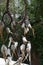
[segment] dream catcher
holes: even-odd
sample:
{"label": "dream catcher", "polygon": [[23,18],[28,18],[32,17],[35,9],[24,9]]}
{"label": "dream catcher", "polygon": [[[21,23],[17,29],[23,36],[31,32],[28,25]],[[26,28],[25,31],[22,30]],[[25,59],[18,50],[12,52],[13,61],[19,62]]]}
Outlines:
{"label": "dream catcher", "polygon": [[[24,1],[25,6],[24,6],[24,14],[22,18],[20,21],[15,22],[12,17],[12,16],[9,10],[9,0],[7,0],[7,3],[6,3],[6,11],[4,13],[2,17],[2,23],[4,23],[4,25],[6,28],[5,27],[6,31],[8,33],[9,36],[8,39],[9,39],[8,46],[7,47],[5,45],[2,45],[1,52],[2,53],[3,57],[5,60],[8,59],[8,61],[13,59],[12,59],[14,55],[16,57],[16,62],[14,63],[14,65],[21,65],[21,63],[22,63],[27,60],[29,62],[29,65],[31,65],[31,42],[27,40],[26,35],[29,32],[29,28],[32,29],[33,35],[34,36],[34,31],[30,23],[29,19],[29,20],[26,12],[28,12],[26,11],[26,0]],[[19,24],[23,30],[24,31],[22,37],[21,36],[22,44],[19,46],[20,43],[17,41],[15,41],[13,36],[15,35],[16,32],[13,33],[12,30],[14,31],[18,31],[16,29],[16,25]],[[16,17],[18,18],[16,14]],[[8,20],[8,22],[5,21]],[[9,25],[11,26],[9,27]],[[11,30],[11,29],[13,29]],[[16,34],[17,35],[17,34]],[[5,57],[5,58],[4,57]],[[9,63],[9,62],[8,62]],[[27,64],[28,64],[28,63]],[[8,65],[8,64],[7,64]]]}

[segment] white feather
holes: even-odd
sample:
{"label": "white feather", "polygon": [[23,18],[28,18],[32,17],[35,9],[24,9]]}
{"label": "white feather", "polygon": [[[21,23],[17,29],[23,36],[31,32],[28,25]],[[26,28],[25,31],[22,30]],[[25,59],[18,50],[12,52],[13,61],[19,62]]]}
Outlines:
{"label": "white feather", "polygon": [[23,58],[21,57],[19,57],[17,61],[18,63],[21,62],[22,62]]}
{"label": "white feather", "polygon": [[26,37],[23,36],[22,38],[23,42],[27,42],[27,41]]}
{"label": "white feather", "polygon": [[17,48],[18,44],[18,42],[14,42],[13,41],[14,45],[11,45],[11,50],[13,51]]}
{"label": "white feather", "polygon": [[14,47],[15,45],[15,50],[17,48],[18,44],[18,42],[15,42]]}
{"label": "white feather", "polygon": [[9,42],[8,47],[10,47],[12,41],[12,37],[9,37]]}
{"label": "white feather", "polygon": [[9,27],[6,28],[6,29],[8,33],[12,33]]}
{"label": "white feather", "polygon": [[24,28],[25,27],[25,23],[23,23],[21,27]]}
{"label": "white feather", "polygon": [[7,50],[7,55],[10,55],[11,57],[11,53],[9,47]]}
{"label": "white feather", "polygon": [[4,45],[2,45],[1,50],[2,55],[4,52],[4,50],[7,57],[7,47]]}
{"label": "white feather", "polygon": [[24,33],[27,34],[29,32],[29,28],[28,27],[24,29]]}
{"label": "white feather", "polygon": [[31,24],[28,24],[28,27],[31,28],[32,27]]}
{"label": "white feather", "polygon": [[31,49],[31,45],[30,40],[27,45],[27,49],[28,47],[30,52]]}
{"label": "white feather", "polygon": [[[5,60],[2,58],[0,58],[0,65],[6,65],[7,61],[7,58],[5,63]],[[16,63],[16,61],[12,61],[12,59],[9,63],[9,65],[14,65],[14,64],[16,65],[18,65],[14,63]],[[27,64],[21,63],[21,65],[29,65]]]}
{"label": "white feather", "polygon": [[23,43],[20,47],[21,52],[23,50],[24,52],[25,48],[25,45]]}
{"label": "white feather", "polygon": [[15,49],[14,45],[11,45],[11,50],[14,51],[15,51]]}

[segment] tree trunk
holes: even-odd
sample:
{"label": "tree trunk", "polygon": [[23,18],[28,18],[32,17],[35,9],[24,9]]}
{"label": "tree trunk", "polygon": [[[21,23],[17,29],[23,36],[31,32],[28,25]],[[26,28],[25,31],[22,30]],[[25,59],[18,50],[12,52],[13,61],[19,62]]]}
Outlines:
{"label": "tree trunk", "polygon": [[32,54],[32,65],[39,65],[39,57],[34,51]]}

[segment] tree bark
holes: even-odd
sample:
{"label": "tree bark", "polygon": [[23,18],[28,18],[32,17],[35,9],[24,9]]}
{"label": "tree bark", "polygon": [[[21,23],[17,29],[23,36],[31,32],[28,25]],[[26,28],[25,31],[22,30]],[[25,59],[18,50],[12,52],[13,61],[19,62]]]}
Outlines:
{"label": "tree bark", "polygon": [[34,51],[32,54],[32,65],[39,65],[39,57]]}

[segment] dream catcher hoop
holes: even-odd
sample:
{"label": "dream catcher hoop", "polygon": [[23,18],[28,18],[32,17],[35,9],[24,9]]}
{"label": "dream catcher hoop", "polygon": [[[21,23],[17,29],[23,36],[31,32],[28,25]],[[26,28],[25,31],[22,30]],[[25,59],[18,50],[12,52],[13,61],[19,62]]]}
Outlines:
{"label": "dream catcher hoop", "polygon": [[[13,20],[13,19],[10,12],[9,11],[9,0],[7,0],[6,6],[6,10],[3,15],[2,17],[2,21],[5,25],[6,26],[10,25]],[[8,19],[8,22],[5,21]],[[6,19],[5,20],[5,18],[6,18]]]}

